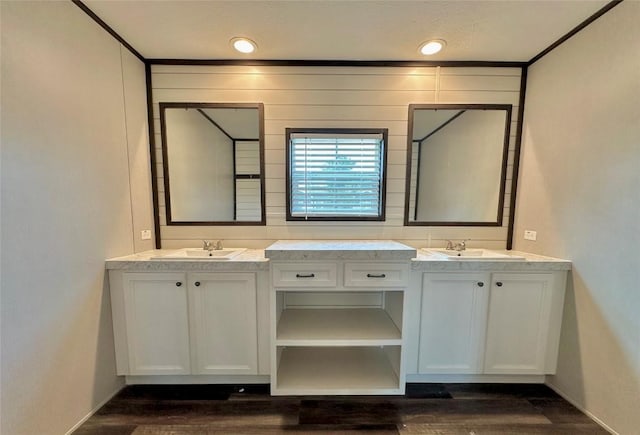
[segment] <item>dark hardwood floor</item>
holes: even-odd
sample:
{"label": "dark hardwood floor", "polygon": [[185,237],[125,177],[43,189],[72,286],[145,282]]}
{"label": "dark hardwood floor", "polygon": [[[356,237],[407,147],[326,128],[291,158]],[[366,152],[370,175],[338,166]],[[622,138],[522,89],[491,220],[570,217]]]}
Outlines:
{"label": "dark hardwood floor", "polygon": [[601,427],[544,385],[514,384],[407,384],[406,396],[370,396],[270,397],[268,385],[227,386],[221,385],[161,386],[128,386],[73,433],[76,435],[176,435],[322,433],[333,434],[416,434],[449,435],[541,434],[565,435],[608,434]]}

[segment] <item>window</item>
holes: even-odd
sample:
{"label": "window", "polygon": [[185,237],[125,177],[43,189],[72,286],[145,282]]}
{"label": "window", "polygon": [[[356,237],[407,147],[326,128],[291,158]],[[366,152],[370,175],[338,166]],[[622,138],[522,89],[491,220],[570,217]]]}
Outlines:
{"label": "window", "polygon": [[385,178],[387,129],[287,129],[287,220],[384,220]]}

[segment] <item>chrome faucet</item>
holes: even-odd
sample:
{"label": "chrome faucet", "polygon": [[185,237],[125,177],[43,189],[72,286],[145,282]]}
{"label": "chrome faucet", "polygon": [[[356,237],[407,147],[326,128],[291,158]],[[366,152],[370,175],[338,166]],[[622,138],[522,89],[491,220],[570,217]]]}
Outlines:
{"label": "chrome faucet", "polygon": [[451,240],[447,240],[446,250],[464,251],[466,248],[466,244],[464,240],[460,242],[454,244]]}
{"label": "chrome faucet", "polygon": [[209,241],[203,240],[203,249],[208,251],[219,250],[223,250],[223,245],[222,240],[218,240],[214,245],[214,243]]}

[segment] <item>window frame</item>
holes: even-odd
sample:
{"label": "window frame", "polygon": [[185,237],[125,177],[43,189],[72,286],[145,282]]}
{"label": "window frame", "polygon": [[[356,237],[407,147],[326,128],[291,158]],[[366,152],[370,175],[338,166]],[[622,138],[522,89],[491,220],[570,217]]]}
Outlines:
{"label": "window frame", "polygon": [[[387,159],[388,149],[388,128],[286,128],[285,156],[286,164],[286,221],[385,221],[386,215]],[[319,134],[352,135],[355,137],[362,135],[380,134],[382,136],[381,161],[380,194],[380,212],[378,216],[293,216],[291,212],[292,198],[291,150],[291,136],[295,134]]]}

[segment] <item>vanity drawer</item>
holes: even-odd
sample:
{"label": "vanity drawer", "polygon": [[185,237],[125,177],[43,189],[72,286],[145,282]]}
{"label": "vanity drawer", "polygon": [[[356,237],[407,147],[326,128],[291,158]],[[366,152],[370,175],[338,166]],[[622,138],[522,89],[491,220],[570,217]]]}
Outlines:
{"label": "vanity drawer", "polygon": [[387,263],[351,263],[347,262],[344,266],[344,287],[406,287],[408,284],[409,264]]}
{"label": "vanity drawer", "polygon": [[298,264],[273,264],[272,269],[273,273],[272,278],[274,287],[335,287],[337,284],[337,263],[320,263],[306,262]]}

